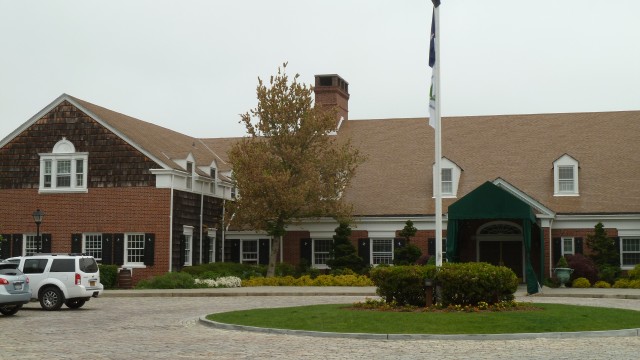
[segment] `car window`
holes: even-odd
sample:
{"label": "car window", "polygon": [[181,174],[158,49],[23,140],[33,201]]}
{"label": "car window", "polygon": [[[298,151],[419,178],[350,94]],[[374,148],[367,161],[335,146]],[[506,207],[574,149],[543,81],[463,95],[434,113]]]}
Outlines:
{"label": "car window", "polygon": [[80,258],[79,261],[79,266],[81,271],[84,272],[89,273],[93,273],[98,272],[98,266],[94,258]]}
{"label": "car window", "polygon": [[51,267],[50,272],[75,272],[75,259],[71,258],[72,259],[54,259],[52,264]]}
{"label": "car window", "polygon": [[24,274],[32,274],[43,273],[46,267],[47,263],[47,259],[26,259],[24,263],[23,270]]}
{"label": "car window", "polygon": [[22,275],[22,271],[21,273],[17,268],[4,267],[0,267],[0,275],[4,275],[15,276]]}

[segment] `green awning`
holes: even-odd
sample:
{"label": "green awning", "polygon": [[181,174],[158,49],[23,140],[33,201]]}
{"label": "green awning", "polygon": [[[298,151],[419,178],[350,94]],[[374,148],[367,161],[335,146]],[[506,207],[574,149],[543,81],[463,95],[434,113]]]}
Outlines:
{"label": "green awning", "polygon": [[523,221],[523,233],[525,249],[525,268],[528,294],[538,293],[538,281],[531,264],[531,230],[536,221],[535,215],[531,206],[507,191],[490,182],[486,182],[448,207],[447,224],[447,260],[455,263],[459,258],[458,233],[459,224],[460,220],[483,219],[510,219]]}

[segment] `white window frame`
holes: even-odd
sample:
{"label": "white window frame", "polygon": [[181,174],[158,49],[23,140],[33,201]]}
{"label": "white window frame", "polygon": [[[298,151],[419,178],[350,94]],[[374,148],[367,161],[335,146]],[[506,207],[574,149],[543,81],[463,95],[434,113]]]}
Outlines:
{"label": "white window frame", "polygon": [[188,226],[184,225],[183,228],[183,235],[185,240],[184,253],[184,261],[183,266],[192,266],[193,246],[193,226]]}
{"label": "white window frame", "polygon": [[625,270],[629,270],[634,268],[636,264],[625,264],[624,261],[624,255],[627,254],[636,254],[640,253],[640,247],[636,250],[628,250],[626,251],[624,250],[625,246],[625,240],[635,240],[639,242],[640,244],[640,236],[626,236],[624,237],[620,237],[620,259],[621,269]]}
{"label": "white window frame", "polygon": [[[443,196],[447,195],[451,195],[454,193],[453,190],[453,169],[451,168],[442,168],[441,171],[441,188],[442,194]],[[447,173],[448,178],[449,179],[445,180],[445,175]],[[445,188],[448,186],[448,189]]]}
{"label": "white window frame", "polygon": [[193,181],[194,167],[194,163],[189,161],[187,161],[186,166],[186,174],[187,172],[186,179],[186,187],[189,191],[193,189]]}
{"label": "white window frame", "polygon": [[[144,251],[146,242],[144,233],[126,233],[124,236],[125,253],[124,256],[124,267],[145,267],[144,262]],[[140,237],[140,239],[136,239],[133,241],[141,240],[142,247],[134,247],[130,246],[130,241],[132,237]],[[130,261],[130,257],[135,259],[136,257],[141,261]]]}
{"label": "white window frame", "polygon": [[[370,252],[371,265],[376,266],[382,264],[389,264],[389,265],[393,264],[394,256],[394,247],[395,249],[394,239],[390,238],[379,238],[377,239],[371,239],[370,248]],[[381,242],[383,241],[391,243],[391,251],[375,251],[376,242]],[[388,262],[383,262],[379,261],[383,259],[384,255],[384,259],[388,259]],[[377,261],[376,257],[378,257],[378,261]]]}
{"label": "white window frame", "polygon": [[[33,234],[24,234],[23,236],[22,247],[22,254],[24,254],[24,256],[27,256],[36,254],[37,248],[37,236],[34,232]],[[40,234],[41,240],[42,238],[42,234]],[[40,248],[40,251],[42,251],[42,248]]]}
{"label": "white window frame", "polygon": [[[88,168],[88,152],[76,152],[73,144],[65,138],[57,142],[54,146],[51,153],[40,153],[40,170],[39,193],[62,193],[87,192]],[[70,166],[69,173],[63,173],[69,176],[69,186],[58,186],[58,176],[62,174],[58,172],[58,165],[64,161],[70,161]],[[80,163],[83,169],[78,169]]]}
{"label": "white window frame", "polygon": [[[579,196],[579,166],[578,161],[569,155],[565,154],[555,161],[554,162],[554,196]],[[572,169],[572,178],[560,178],[561,169],[568,169]],[[572,182],[572,190],[563,189],[562,183]]]}
{"label": "white window frame", "polygon": [[209,241],[209,262],[212,263],[216,261],[215,258],[216,252],[215,254],[216,239],[216,235],[217,229],[209,229],[208,233]]}
{"label": "white window frame", "polygon": [[[332,247],[333,247],[333,239],[321,238],[317,239],[312,239],[312,263],[313,261],[312,267],[320,269],[327,269],[330,267],[326,264],[326,260],[329,260]],[[326,247],[328,243],[328,249],[320,248],[318,250],[317,246],[319,247],[322,245]],[[324,262],[317,261],[319,257],[324,258]]]}
{"label": "white window frame", "polygon": [[[574,255],[575,253],[575,238],[573,237],[561,237],[561,252],[562,256],[570,255]],[[571,245],[571,249],[567,249],[565,241],[570,241]]]}
{"label": "white window frame", "polygon": [[[103,243],[102,233],[87,233],[83,234],[82,245],[82,253],[90,255],[94,257],[96,261],[102,261]],[[90,247],[87,245],[97,241],[97,239],[92,239],[92,237],[98,237],[99,239],[99,247]],[[99,251],[99,255],[97,252],[95,251]]]}
{"label": "white window frame", "polygon": [[[243,263],[259,265],[259,239],[240,239],[240,262]],[[255,251],[249,251],[250,247],[255,245]],[[249,245],[250,242],[254,244]]]}
{"label": "white window frame", "polygon": [[210,185],[210,191],[212,194],[216,194],[217,186],[217,168],[212,166],[211,168],[210,166],[210,175],[212,179],[212,181]]}
{"label": "white window frame", "polygon": [[[457,194],[460,178],[462,173],[462,169],[455,163],[444,156],[441,160],[441,194],[443,198],[457,198]],[[433,169],[433,182],[432,180],[433,188],[433,196],[435,199],[436,191],[435,187],[436,181],[436,169],[434,164]],[[442,175],[445,171],[450,171],[451,176],[449,181],[445,181]],[[445,192],[444,183],[450,184],[450,191]]]}

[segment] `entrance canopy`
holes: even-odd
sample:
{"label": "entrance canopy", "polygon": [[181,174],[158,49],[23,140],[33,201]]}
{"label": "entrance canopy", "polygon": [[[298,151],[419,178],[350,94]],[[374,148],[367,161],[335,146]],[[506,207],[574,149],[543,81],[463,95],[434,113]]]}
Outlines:
{"label": "entrance canopy", "polygon": [[503,219],[522,220],[523,226],[523,234],[525,249],[525,269],[528,293],[532,294],[538,292],[538,282],[531,264],[531,230],[536,221],[535,215],[531,206],[507,191],[490,182],[486,182],[448,207],[447,238],[447,259],[451,262],[457,261],[459,257],[458,234],[459,221],[477,219]]}

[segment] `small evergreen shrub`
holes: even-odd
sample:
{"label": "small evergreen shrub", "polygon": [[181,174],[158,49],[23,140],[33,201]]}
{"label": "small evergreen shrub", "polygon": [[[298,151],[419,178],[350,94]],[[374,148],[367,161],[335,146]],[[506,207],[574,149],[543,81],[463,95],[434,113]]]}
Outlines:
{"label": "small evergreen shrub", "polygon": [[622,278],[620,279],[619,279],[614,283],[613,288],[625,288],[640,289],[640,280],[633,280],[626,278]]}
{"label": "small evergreen shrub", "polygon": [[611,284],[605,281],[597,281],[594,286],[596,288],[611,288]]}
{"label": "small evergreen shrub", "polygon": [[608,265],[604,264],[606,265],[601,265],[599,268],[598,278],[601,280],[606,281],[610,283],[613,283],[620,277],[621,271],[620,267],[617,265]]}
{"label": "small evergreen shrub", "polygon": [[517,289],[519,282],[518,278],[512,270],[503,266],[496,266],[486,263],[481,263],[472,262],[468,263],[447,263],[442,266],[436,277],[437,282],[442,285],[442,302],[444,306],[453,305],[470,305],[474,306],[481,302],[485,302],[489,304],[493,304],[501,302],[514,300],[514,294]]}
{"label": "small evergreen shrub", "polygon": [[335,234],[333,237],[332,248],[330,254],[330,259],[325,262],[332,270],[337,270],[350,269],[357,273],[361,273],[366,267],[364,260],[357,254],[357,250],[349,238],[352,232],[352,231],[348,223],[341,222],[335,230]]}
{"label": "small evergreen shrub", "polygon": [[262,266],[236,263],[220,262],[203,264],[185,267],[180,271],[199,278],[200,278],[202,273],[209,272],[217,273],[216,277],[234,276],[243,279],[247,279],[253,276],[264,276],[266,273],[266,267]]}
{"label": "small evergreen shrub", "polygon": [[568,255],[567,258],[568,267],[574,270],[570,277],[572,281],[579,278],[585,278],[591,283],[589,284],[594,284],[598,279],[598,271],[595,264],[591,259],[587,257],[582,254],[576,254],[572,255]]}
{"label": "small evergreen shrub", "polygon": [[412,244],[407,245],[399,248],[394,251],[394,255],[393,264],[396,265],[415,265],[420,258],[422,254],[420,248]]}
{"label": "small evergreen shrub", "polygon": [[415,306],[425,306],[426,302],[426,289],[424,283],[427,278],[432,279],[436,278],[436,266],[380,266],[373,268],[370,272],[371,279],[377,288],[376,293],[389,303],[393,302],[400,306],[410,305]]}
{"label": "small evergreen shrub", "polygon": [[207,287],[203,285],[197,285],[194,278],[190,274],[183,272],[170,272],[165,274],[148,279],[139,281],[135,287],[137,289],[186,289],[202,287]]}
{"label": "small evergreen shrub", "polygon": [[577,278],[572,281],[572,287],[575,288],[589,288],[591,287],[591,283],[590,282],[587,278],[581,277],[579,278]]}
{"label": "small evergreen shrub", "polygon": [[118,270],[118,265],[107,265],[99,264],[100,277],[100,281],[104,286],[105,289],[113,289],[116,287]]}

